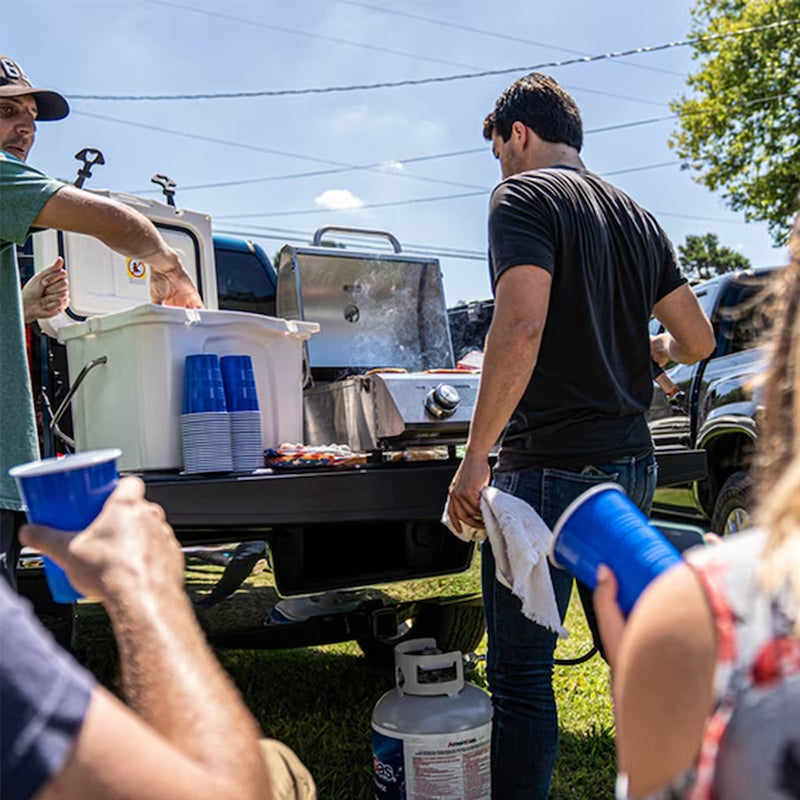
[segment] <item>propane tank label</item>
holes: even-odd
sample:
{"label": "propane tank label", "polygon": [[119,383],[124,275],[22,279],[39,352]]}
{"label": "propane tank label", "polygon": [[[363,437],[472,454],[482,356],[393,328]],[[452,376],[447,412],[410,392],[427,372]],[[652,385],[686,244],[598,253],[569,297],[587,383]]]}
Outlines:
{"label": "propane tank label", "polygon": [[375,797],[381,800],[490,800],[490,756],[491,722],[466,731],[441,734],[405,734],[379,730],[375,725],[372,732]]}
{"label": "propane tank label", "polygon": [[128,278],[133,282],[137,282],[145,280],[147,276],[147,263],[143,261],[134,259],[130,257],[126,259],[126,265]]}

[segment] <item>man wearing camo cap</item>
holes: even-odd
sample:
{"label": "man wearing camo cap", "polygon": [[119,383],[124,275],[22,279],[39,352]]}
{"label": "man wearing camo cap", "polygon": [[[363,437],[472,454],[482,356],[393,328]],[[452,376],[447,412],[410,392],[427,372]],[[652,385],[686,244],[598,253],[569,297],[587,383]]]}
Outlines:
{"label": "man wearing camo cap", "polygon": [[[134,800],[153,798],[197,800],[312,800],[317,796],[312,777],[290,749],[279,742],[263,740],[240,695],[208,647],[183,587],[183,555],[161,508],[144,500],[144,483],[132,477],[122,479],[92,527],[75,535],[33,525],[21,527],[21,541],[58,561],[77,590],[104,603],[116,635],[126,706],[54,643],[5,581],[0,581],[0,796],[5,800],[106,797]],[[153,301],[200,307],[200,298],[178,258],[147,219],[128,207],[57,181],[25,163],[39,122],[66,117],[69,106],[59,93],[34,87],[16,61],[0,55],[0,509],[3,541],[11,577],[16,559],[11,538],[22,505],[6,472],[14,464],[39,458],[23,334],[24,320],[14,244],[23,243],[32,227],[50,227],[90,234],[124,255],[150,263]],[[38,312],[45,315],[65,300],[43,282],[37,287]],[[63,266],[59,258],[51,273],[57,276]]]}

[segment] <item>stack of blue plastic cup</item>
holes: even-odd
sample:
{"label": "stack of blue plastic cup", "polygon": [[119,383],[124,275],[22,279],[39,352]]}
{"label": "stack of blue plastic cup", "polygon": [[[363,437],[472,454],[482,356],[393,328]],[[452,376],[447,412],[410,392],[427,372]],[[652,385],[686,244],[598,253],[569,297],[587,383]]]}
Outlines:
{"label": "stack of blue plastic cup", "polygon": [[556,522],[549,558],[554,565],[567,570],[577,579],[594,590],[596,583],[596,573],[600,564],[605,564],[614,572],[618,583],[617,601],[623,612],[628,616],[642,591],[662,572],[681,561],[681,554],[659,531],[649,525],[647,518],[627,496],[621,486],[611,483],[602,483],[590,488],[570,504]]}
{"label": "stack of blue plastic cup", "polygon": [[247,355],[227,355],[220,359],[222,377],[224,386],[227,406],[230,415],[233,469],[238,472],[249,472],[263,466],[263,449],[261,419],[255,377],[251,358]]}
{"label": "stack of blue plastic cup", "polygon": [[[122,454],[118,448],[79,453],[58,458],[51,458],[16,466],[8,472],[15,480],[27,509],[28,520],[32,523],[78,533],[88,527],[100,513],[106,500],[113,491],[118,482],[117,458]],[[71,584],[61,567],[46,556],[42,556],[44,573],[54,601],[66,604],[74,602],[83,596]]]}
{"label": "stack of blue plastic cup", "polygon": [[219,358],[216,354],[192,354],[185,357],[183,412],[181,419],[182,449],[184,472],[191,473],[226,472],[232,470],[231,428]]}

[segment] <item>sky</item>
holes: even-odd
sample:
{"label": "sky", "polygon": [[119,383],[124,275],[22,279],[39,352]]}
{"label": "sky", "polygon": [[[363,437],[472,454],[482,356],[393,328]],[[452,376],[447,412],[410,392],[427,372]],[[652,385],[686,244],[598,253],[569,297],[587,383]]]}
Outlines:
{"label": "sky", "polygon": [[[5,39],[0,52],[18,61],[36,86],[58,90],[69,100],[73,112],[62,122],[42,122],[28,162],[54,176],[73,181],[79,166],[73,155],[86,146],[101,149],[105,160],[85,187],[159,196],[149,178],[160,172],[175,181],[177,206],[211,214],[213,231],[254,239],[271,255],[284,244],[308,243],[315,230],[328,224],[391,232],[411,255],[432,255],[440,260],[448,305],[491,296],[486,259],[486,213],[489,194],[501,175],[483,134],[482,121],[504,89],[534,67],[552,75],[574,96],[582,112],[585,134],[582,157],[589,168],[621,187],[656,216],[677,247],[690,234],[717,233],[721,243],[746,255],[754,266],[783,264],[786,252],[773,246],[765,224],[747,223],[682,168],[667,142],[676,125],[668,103],[686,91],[686,76],[697,67],[690,47],[679,45],[655,52],[551,66],[555,63],[684,41],[689,36],[691,0],[645,3],[640,0],[504,0],[402,0],[123,0],[27,0],[3,7]],[[263,93],[259,96],[175,99],[180,95]],[[360,238],[348,246],[379,250],[381,239]],[[351,87],[386,83],[397,85],[355,90]],[[168,96],[165,100],[112,98]]]}

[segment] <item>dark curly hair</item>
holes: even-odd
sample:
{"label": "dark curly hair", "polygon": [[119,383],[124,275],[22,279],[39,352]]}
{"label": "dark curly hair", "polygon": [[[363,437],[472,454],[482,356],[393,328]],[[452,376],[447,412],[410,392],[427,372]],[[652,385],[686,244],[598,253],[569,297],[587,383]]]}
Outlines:
{"label": "dark curly hair", "polygon": [[505,142],[510,139],[513,122],[520,121],[546,142],[567,144],[580,152],[583,141],[582,121],[578,107],[572,97],[552,78],[542,73],[534,72],[519,79],[504,91],[497,101],[494,109],[485,119],[483,125],[483,135],[489,141],[496,132]]}

